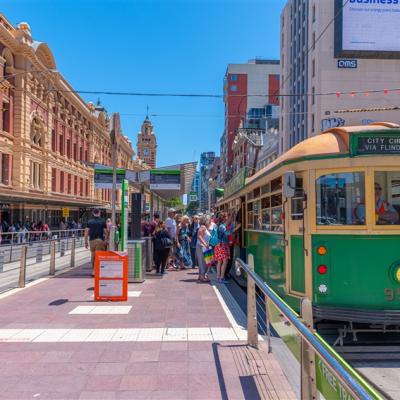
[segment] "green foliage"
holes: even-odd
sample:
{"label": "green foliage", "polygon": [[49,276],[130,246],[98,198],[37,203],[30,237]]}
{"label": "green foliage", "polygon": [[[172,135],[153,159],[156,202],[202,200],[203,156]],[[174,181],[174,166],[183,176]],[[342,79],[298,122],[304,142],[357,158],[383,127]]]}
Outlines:
{"label": "green foliage", "polygon": [[175,197],[166,202],[167,207],[171,207],[174,208],[183,206],[183,203],[181,198],[179,197]]}

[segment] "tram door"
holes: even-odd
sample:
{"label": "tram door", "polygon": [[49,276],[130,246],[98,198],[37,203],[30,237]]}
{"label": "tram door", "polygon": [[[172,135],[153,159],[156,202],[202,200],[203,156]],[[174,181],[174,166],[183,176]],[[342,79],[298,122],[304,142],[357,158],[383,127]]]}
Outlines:
{"label": "tram door", "polygon": [[305,225],[303,220],[304,208],[304,193],[307,192],[306,172],[296,172],[296,188],[294,197],[287,199],[285,210],[285,231],[286,249],[287,271],[286,276],[287,280],[286,284],[288,292],[302,297],[305,293],[305,258],[304,245]]}

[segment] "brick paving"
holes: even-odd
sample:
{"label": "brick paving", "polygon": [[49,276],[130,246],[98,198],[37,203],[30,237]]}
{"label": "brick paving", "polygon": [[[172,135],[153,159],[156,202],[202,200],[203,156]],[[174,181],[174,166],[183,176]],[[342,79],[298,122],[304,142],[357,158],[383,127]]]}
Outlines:
{"label": "brick paving", "polygon": [[[132,297],[125,303],[106,303],[101,305],[128,305],[133,307],[128,314],[69,314],[78,306],[98,305],[93,302],[93,280],[90,276],[90,268],[87,264],[0,300],[0,334],[13,332],[11,339],[0,339],[0,399],[232,399],[296,399],[273,353],[268,355],[262,343],[259,350],[249,348],[242,340],[191,340],[189,335],[177,341],[163,337],[156,341],[112,341],[111,333],[104,341],[80,341],[70,342],[62,340],[64,333],[82,329],[91,330],[110,329],[141,329],[162,328],[163,333],[169,328],[205,329],[232,328],[230,323],[211,285],[196,283],[196,270],[172,272],[162,278],[152,276],[142,284],[130,284],[129,291],[141,291],[140,296]],[[63,335],[46,341],[33,341],[45,329],[63,329]],[[29,332],[31,336],[29,340],[25,337]]]}

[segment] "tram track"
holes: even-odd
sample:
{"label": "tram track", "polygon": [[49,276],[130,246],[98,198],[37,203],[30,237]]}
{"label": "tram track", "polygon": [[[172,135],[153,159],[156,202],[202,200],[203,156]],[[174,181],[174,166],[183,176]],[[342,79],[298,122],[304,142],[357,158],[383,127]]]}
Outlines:
{"label": "tram track", "polygon": [[[400,335],[396,332],[389,333],[375,332],[369,335],[367,332],[357,333],[355,342],[352,332],[345,339],[342,346],[339,345],[333,346],[339,335],[339,329],[343,329],[343,323],[331,321],[317,324],[318,331],[331,347],[336,351],[380,393],[383,399],[390,400],[400,400]],[[229,290],[245,313],[246,311],[246,289],[242,282],[238,282],[236,277],[232,277],[232,285],[229,285]],[[263,334],[264,327],[259,326],[260,333]]]}

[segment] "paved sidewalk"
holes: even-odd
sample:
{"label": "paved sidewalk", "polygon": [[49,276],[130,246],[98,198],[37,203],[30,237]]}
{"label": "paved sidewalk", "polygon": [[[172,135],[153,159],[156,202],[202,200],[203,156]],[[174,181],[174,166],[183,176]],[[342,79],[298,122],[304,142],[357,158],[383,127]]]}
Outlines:
{"label": "paved sidewalk", "polygon": [[0,300],[0,398],[11,399],[238,399],[296,399],[273,353],[268,355],[263,346],[258,350],[246,347],[244,330],[236,325],[215,287],[207,284],[198,284],[196,270],[171,272],[162,278],[151,276],[142,284],[129,284],[129,302],[121,303],[93,303],[93,280],[90,276],[90,265],[80,267]]}

